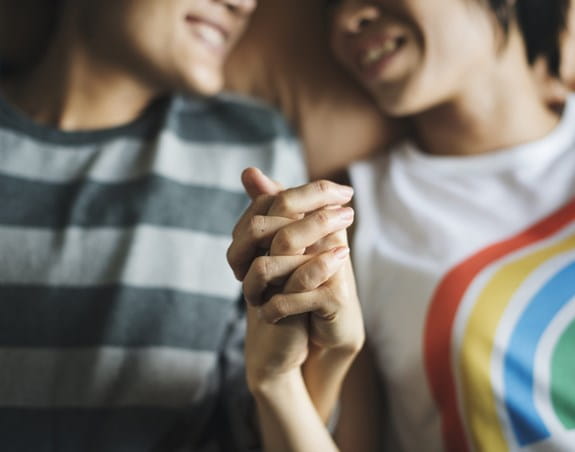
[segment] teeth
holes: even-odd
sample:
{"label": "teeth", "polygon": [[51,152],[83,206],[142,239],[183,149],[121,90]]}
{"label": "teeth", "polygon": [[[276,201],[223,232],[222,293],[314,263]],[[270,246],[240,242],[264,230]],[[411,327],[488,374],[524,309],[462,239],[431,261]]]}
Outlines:
{"label": "teeth", "polygon": [[371,64],[385,56],[390,54],[395,51],[398,47],[398,40],[393,39],[389,39],[384,42],[380,47],[374,48],[368,51],[366,55],[363,57],[362,62],[363,65],[367,65]]}
{"label": "teeth", "polygon": [[194,24],[195,31],[201,38],[209,44],[215,47],[220,47],[224,45],[226,41],[226,38],[222,32],[214,27],[206,24]]}

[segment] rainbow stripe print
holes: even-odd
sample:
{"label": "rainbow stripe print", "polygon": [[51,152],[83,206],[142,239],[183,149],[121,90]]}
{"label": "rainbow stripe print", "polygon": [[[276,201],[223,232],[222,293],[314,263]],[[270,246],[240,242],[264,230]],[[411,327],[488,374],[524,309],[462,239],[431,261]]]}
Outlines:
{"label": "rainbow stripe print", "polygon": [[441,425],[445,449],[451,452],[480,451],[492,452],[515,451],[575,451],[575,199],[569,204],[518,235],[484,249],[455,267],[442,280],[434,294],[427,317],[424,335],[425,368],[432,394],[441,414]]}

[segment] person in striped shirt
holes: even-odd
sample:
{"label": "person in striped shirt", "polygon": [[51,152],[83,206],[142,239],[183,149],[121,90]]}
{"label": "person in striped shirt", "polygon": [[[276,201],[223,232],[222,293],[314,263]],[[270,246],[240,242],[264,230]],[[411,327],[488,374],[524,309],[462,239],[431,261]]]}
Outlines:
{"label": "person in striped shirt", "polygon": [[257,443],[253,435],[250,406],[244,379],[242,345],[244,318],[239,300],[240,286],[227,266],[225,255],[236,219],[249,203],[238,176],[245,166],[258,166],[288,187],[305,181],[305,172],[296,139],[281,117],[266,105],[219,92],[223,85],[223,65],[257,3],[253,0],[61,0],[55,31],[40,59],[24,71],[3,72],[0,82],[0,386],[0,449],[8,451],[100,452],[245,451]]}

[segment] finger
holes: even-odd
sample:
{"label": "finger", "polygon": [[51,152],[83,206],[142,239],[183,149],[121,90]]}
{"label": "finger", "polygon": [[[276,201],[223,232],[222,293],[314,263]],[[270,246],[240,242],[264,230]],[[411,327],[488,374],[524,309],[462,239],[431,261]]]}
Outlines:
{"label": "finger", "polygon": [[259,316],[267,322],[274,324],[285,318],[306,313],[313,313],[325,319],[333,319],[337,314],[336,309],[336,305],[332,303],[330,297],[331,291],[322,286],[314,290],[306,292],[292,293],[287,293],[283,292],[272,297],[259,308]]}
{"label": "finger", "polygon": [[345,229],[330,234],[319,240],[310,246],[307,247],[305,253],[308,254],[316,255],[338,247],[348,247],[348,234],[349,229]]}
{"label": "finger", "polygon": [[[257,246],[254,242],[249,248],[244,242],[251,237],[247,231],[256,229],[252,223],[255,216],[266,214],[270,206],[274,199],[273,195],[260,195],[254,200],[242,215],[236,224],[232,232],[233,241],[227,251],[227,260],[233,271],[237,280],[242,280],[253,258],[258,254]],[[245,254],[243,254],[246,248]]]}
{"label": "finger", "polygon": [[343,265],[349,255],[349,248],[345,247],[339,247],[323,253],[314,257],[307,262],[297,267],[289,277],[283,287],[283,292],[288,293],[305,292],[313,290],[319,287],[330,279]]}
{"label": "finger", "polygon": [[281,287],[295,270],[313,258],[312,256],[299,255],[301,256],[261,256],[256,258],[250,267],[244,279],[243,286],[244,297],[250,304],[256,306],[265,303],[265,295],[270,286]]}
{"label": "finger", "polygon": [[268,249],[271,245],[273,238],[280,229],[293,222],[293,220],[281,217],[273,217],[262,215],[256,215],[249,218],[241,231],[238,229],[232,242],[227,251],[227,260],[234,273],[235,277],[239,280],[243,280],[253,260],[259,255],[263,249]]}
{"label": "finger", "polygon": [[254,200],[252,202],[242,215],[236,224],[232,232],[232,236],[234,239],[239,235],[243,234],[252,217],[258,215],[266,215],[271,205],[275,199],[273,195],[260,195]]}
{"label": "finger", "polygon": [[[267,325],[263,326],[272,327],[263,318],[259,307],[255,307],[246,302],[245,304],[246,308],[246,317],[248,325],[248,328],[258,328],[260,333],[262,332],[262,321]],[[301,316],[292,316],[292,317],[283,319],[280,323],[272,326],[275,327],[282,327],[285,332],[287,328],[300,327],[302,320],[306,325],[309,321],[309,316],[305,314]]]}
{"label": "finger", "polygon": [[282,185],[269,178],[260,170],[257,168],[251,167],[244,170],[241,177],[242,182],[246,191],[252,200],[254,200],[261,195],[275,195],[284,189]]}
{"label": "finger", "polygon": [[268,214],[276,216],[283,216],[291,218],[295,218],[299,215],[311,212],[330,205],[340,205],[348,203],[353,196],[353,190],[351,187],[338,184],[325,180],[320,180],[298,187],[282,191],[278,194],[268,210]]}
{"label": "finger", "polygon": [[354,216],[354,212],[352,208],[347,207],[338,209],[324,209],[316,211],[300,220],[291,223],[280,229],[273,238],[270,248],[270,255],[286,255],[303,254],[308,246],[312,245],[323,238],[332,233],[348,227],[353,223]]}

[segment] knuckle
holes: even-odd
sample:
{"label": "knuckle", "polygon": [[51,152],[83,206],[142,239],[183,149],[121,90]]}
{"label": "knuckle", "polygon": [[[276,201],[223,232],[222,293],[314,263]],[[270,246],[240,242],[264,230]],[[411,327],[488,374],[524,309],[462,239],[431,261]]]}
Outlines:
{"label": "knuckle", "polygon": [[274,209],[280,212],[287,213],[291,212],[292,208],[292,204],[291,197],[288,192],[283,192],[277,196],[274,202]]}
{"label": "knuckle", "polygon": [[330,256],[323,256],[317,260],[316,265],[315,264],[317,273],[324,277],[328,276],[331,273],[332,269],[331,261],[329,257]]}
{"label": "knuckle", "polygon": [[279,294],[274,296],[266,303],[266,307],[270,316],[273,320],[277,320],[282,319],[290,315],[289,305],[285,296]]}
{"label": "knuckle", "polygon": [[331,217],[330,216],[329,212],[326,210],[320,210],[315,214],[316,216],[316,220],[320,225],[324,227],[328,225],[329,225]]}
{"label": "knuckle", "polygon": [[288,252],[294,248],[294,240],[295,238],[293,233],[288,229],[282,229],[277,233],[272,242],[272,247],[276,252],[281,253],[279,254]]}
{"label": "knuckle", "polygon": [[314,187],[317,192],[322,193],[326,193],[330,191],[332,186],[331,182],[327,180],[319,180],[314,183]]}
{"label": "knuckle", "polygon": [[303,291],[308,290],[314,287],[314,284],[312,276],[309,273],[302,271],[296,273],[292,276],[293,280],[293,284],[294,290],[299,291]]}
{"label": "knuckle", "polygon": [[248,225],[248,232],[249,236],[253,239],[258,239],[262,237],[265,233],[266,221],[266,217],[261,215],[255,215],[250,218]]}
{"label": "knuckle", "polygon": [[267,280],[270,269],[270,264],[269,259],[265,256],[261,256],[256,258],[252,264],[252,271],[255,279],[259,282],[266,282]]}

